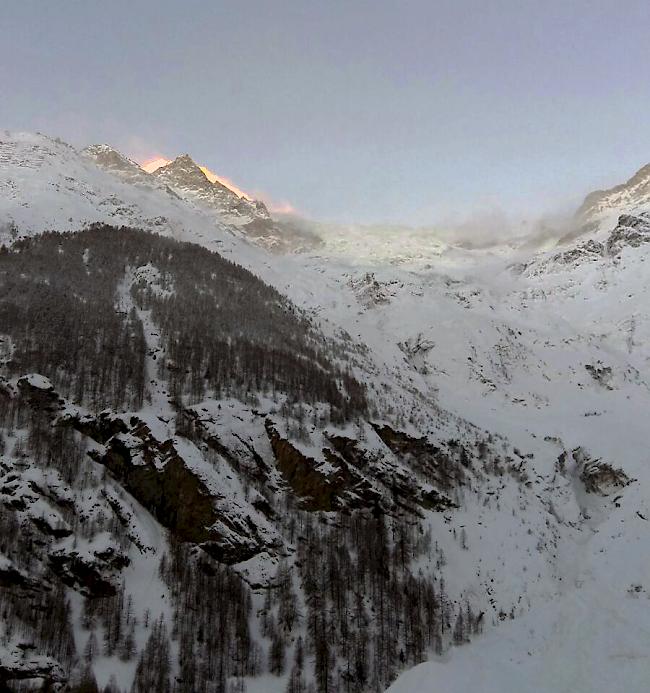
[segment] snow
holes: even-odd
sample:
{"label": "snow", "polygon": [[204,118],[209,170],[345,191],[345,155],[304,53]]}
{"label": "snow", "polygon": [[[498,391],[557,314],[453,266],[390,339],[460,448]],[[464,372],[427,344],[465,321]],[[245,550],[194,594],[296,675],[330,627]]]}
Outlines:
{"label": "snow", "polygon": [[42,375],[38,374],[29,374],[21,378],[26,382],[32,387],[36,389],[44,390],[49,391],[54,389],[52,384],[50,380],[46,377]]}
{"label": "snow", "polygon": [[137,185],[99,167],[92,159],[59,140],[36,134],[0,131],[0,244],[11,242],[15,236],[28,235],[49,230],[74,231],[95,222],[136,227],[158,232],[180,239],[199,242],[213,249],[230,244],[231,235],[215,216],[183,201],[142,170],[146,183]]}
{"label": "snow", "polygon": [[[590,693],[615,690],[645,691],[650,677],[647,583],[650,572],[649,482],[645,412],[650,406],[647,346],[650,340],[648,248],[625,248],[619,257],[563,265],[552,261],[553,251],[534,259],[545,270],[521,274],[513,269],[513,257],[475,253],[473,261],[431,256],[427,270],[420,261],[391,268],[382,263],[312,256],[279,258],[273,266],[256,266],[264,278],[314,314],[333,337],[342,326],[356,341],[369,346],[377,385],[410,386],[439,407],[462,416],[480,429],[502,434],[529,457],[524,466],[531,481],[531,493],[523,496],[515,485],[483,485],[479,497],[464,496],[463,508],[448,523],[439,515],[429,516],[433,536],[447,556],[446,574],[454,578],[453,592],[473,595],[473,604],[484,604],[489,628],[471,644],[404,674],[390,691],[464,693],[468,690]],[[611,497],[594,501],[571,476],[563,480],[554,471],[559,453],[579,447],[621,469],[636,481]],[[611,378],[602,384],[593,378],[585,366],[611,367]],[[469,550],[458,552],[452,529],[465,529]]]}
{"label": "snow", "polygon": [[257,588],[261,585],[269,585],[273,584],[279,562],[278,557],[266,552],[261,552],[250,559],[237,564],[233,567],[239,575],[253,588]]}
{"label": "snow", "polygon": [[650,668],[650,629],[638,625],[650,623],[650,601],[646,595],[635,596],[606,589],[603,584],[597,583],[576,589],[518,618],[491,629],[470,645],[452,649],[445,657],[422,664],[406,672],[388,689],[388,693],[463,693],[474,690],[483,693],[502,693],[507,690],[522,693],[609,693],[613,691],[632,691],[640,693],[646,690]]}
{"label": "snow", "polygon": [[[131,224],[207,245],[256,273],[310,313],[329,337],[342,344],[344,331],[350,336],[355,372],[365,381],[380,412],[390,405],[404,413],[403,430],[441,440],[472,440],[488,431],[528,478],[521,484],[512,474],[486,475],[464,491],[460,511],[425,514],[425,522],[446,561],[447,586],[452,599],[467,597],[486,614],[484,633],[466,645],[405,672],[390,688],[391,693],[545,692],[590,693],[647,691],[650,669],[650,491],[646,412],[650,410],[649,247],[625,248],[618,257],[593,256],[568,263],[556,259],[557,249],[535,253],[507,245],[472,252],[431,234],[351,229],[323,230],[324,245],[315,253],[272,257],[243,241],[205,212],[153,184],[132,184],[101,169],[68,146],[39,135],[0,135],[0,236],[10,241],[13,230],[2,231],[2,220],[13,220],[21,233],[74,229],[93,221]],[[164,354],[151,313],[135,308],[129,288],[141,280],[163,295],[174,290],[155,267],[147,265],[128,269],[118,297],[120,310],[136,309],[143,324],[148,347],[147,376],[149,400],[139,415],[159,440],[171,439],[191,469],[206,483],[225,512],[251,520],[271,542],[274,528],[251,508],[241,483],[225,458],[210,464],[195,443],[174,437],[169,395],[156,370]],[[126,590],[136,595],[138,607],[171,619],[168,597],[156,571],[166,544],[165,531],[131,498],[113,484],[107,492],[120,499],[133,521],[129,531],[139,541],[130,548]],[[240,402],[207,400],[192,407],[207,430],[236,452],[251,444],[270,465],[274,458],[257,414]],[[557,465],[559,454],[577,448],[624,471],[633,483],[605,497],[586,493],[574,465],[563,475]],[[593,238],[603,241],[620,211],[640,208],[646,203],[629,190],[613,193],[597,212],[601,225]],[[269,584],[275,565],[262,554],[235,567],[250,584]],[[101,659],[95,664],[100,686],[119,671],[120,684],[128,688],[133,666]],[[248,692],[284,690],[285,681],[269,676],[247,681]],[[308,443],[291,441],[307,455],[317,457],[324,444],[318,433]],[[365,447],[381,446],[374,431],[365,428]],[[50,384],[33,373],[28,379],[34,388],[49,389]],[[587,367],[612,369],[604,380],[595,379]],[[261,402],[259,409],[268,414],[277,403]],[[437,559],[435,554],[419,566],[426,570]],[[82,650],[88,633],[76,633]]]}

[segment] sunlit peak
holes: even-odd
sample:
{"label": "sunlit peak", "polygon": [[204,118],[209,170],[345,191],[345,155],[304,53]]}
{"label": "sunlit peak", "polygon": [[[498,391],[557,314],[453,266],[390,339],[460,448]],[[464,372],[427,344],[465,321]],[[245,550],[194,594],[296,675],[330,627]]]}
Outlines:
{"label": "sunlit peak", "polygon": [[[254,195],[248,194],[226,177],[218,175],[205,166],[199,165],[201,171],[211,183],[218,183],[227,188],[241,198],[251,201],[255,199],[260,199],[264,201],[270,211],[281,214],[297,214],[296,210],[291,204],[283,201],[279,202],[271,200],[268,196],[261,192]],[[141,168],[148,173],[153,173],[162,167],[172,163],[172,160],[162,156],[157,155],[150,158],[141,163]]]}
{"label": "sunlit peak", "polygon": [[[218,175],[206,167],[199,165],[200,169],[209,181],[212,183],[218,182],[219,183],[233,192],[238,196],[250,200],[254,199],[251,196],[242,190],[227,178]],[[142,169],[151,174],[162,167],[172,163],[172,160],[160,156],[156,156],[147,160],[141,164]]]}
{"label": "sunlit peak", "polygon": [[199,167],[209,181],[213,183],[217,182],[230,190],[240,197],[242,197],[248,200],[252,200],[252,197],[239,188],[227,178],[219,176],[203,165]]}

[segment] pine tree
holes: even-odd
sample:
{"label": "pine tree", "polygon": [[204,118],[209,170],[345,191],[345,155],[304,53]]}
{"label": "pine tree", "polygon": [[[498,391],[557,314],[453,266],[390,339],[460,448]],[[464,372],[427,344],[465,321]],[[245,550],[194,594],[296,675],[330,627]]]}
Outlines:
{"label": "pine tree", "polygon": [[276,632],[273,636],[269,654],[269,672],[278,675],[284,674],[285,664],[285,642],[280,632]]}

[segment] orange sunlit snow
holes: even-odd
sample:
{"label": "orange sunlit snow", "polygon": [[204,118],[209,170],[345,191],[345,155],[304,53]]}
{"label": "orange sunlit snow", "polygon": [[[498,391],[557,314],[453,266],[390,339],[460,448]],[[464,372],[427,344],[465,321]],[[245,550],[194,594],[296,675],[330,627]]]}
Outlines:
{"label": "orange sunlit snow", "polygon": [[228,179],[220,176],[219,176],[204,166],[198,166],[211,183],[218,182],[229,189],[237,195],[249,200],[253,199]]}

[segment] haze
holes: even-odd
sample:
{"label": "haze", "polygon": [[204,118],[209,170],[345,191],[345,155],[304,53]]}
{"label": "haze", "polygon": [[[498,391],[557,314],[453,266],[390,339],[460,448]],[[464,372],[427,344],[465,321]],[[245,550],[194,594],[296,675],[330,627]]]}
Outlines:
{"label": "haze", "polygon": [[649,7],[646,2],[557,2],[501,1],[325,2],[277,0],[273,2],[47,2],[4,0],[0,14],[0,127],[15,130],[38,130],[80,145],[106,141],[138,160],[188,153],[246,191],[278,204],[289,203],[311,218],[344,222],[425,224],[499,210],[513,216],[535,216],[558,206],[570,208],[589,190],[621,181],[650,159],[650,132],[645,115],[650,105],[650,86],[647,79]]}

